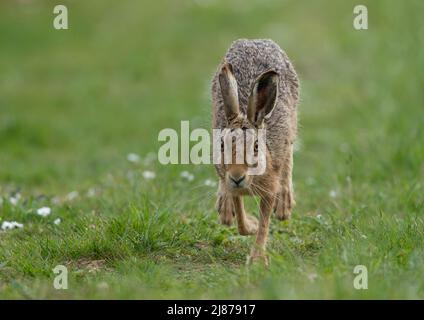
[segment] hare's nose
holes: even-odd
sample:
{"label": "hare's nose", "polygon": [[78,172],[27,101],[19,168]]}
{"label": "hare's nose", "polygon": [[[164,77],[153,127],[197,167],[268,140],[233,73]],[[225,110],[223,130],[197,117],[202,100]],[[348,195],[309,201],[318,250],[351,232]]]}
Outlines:
{"label": "hare's nose", "polygon": [[244,175],[238,178],[233,178],[235,177],[230,176],[230,178],[237,186],[244,180],[246,176]]}

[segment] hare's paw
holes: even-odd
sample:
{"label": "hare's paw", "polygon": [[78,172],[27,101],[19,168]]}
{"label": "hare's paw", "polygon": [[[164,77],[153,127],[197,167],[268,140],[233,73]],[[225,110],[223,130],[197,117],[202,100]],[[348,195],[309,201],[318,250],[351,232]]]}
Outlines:
{"label": "hare's paw", "polygon": [[247,215],[245,221],[244,226],[239,226],[239,231],[240,235],[252,235],[257,233],[259,224],[258,220],[253,216]]}
{"label": "hare's paw", "polygon": [[231,197],[226,197],[225,195],[219,194],[217,200],[216,204],[216,208],[219,214],[220,220],[221,223],[228,226],[231,226],[233,222],[234,212],[234,206]]}
{"label": "hare's paw", "polygon": [[283,188],[281,192],[278,193],[274,209],[276,217],[281,220],[286,220],[290,219],[293,206],[295,205],[295,201],[294,199],[292,190],[289,188]]}
{"label": "hare's paw", "polygon": [[269,265],[269,259],[267,255],[266,254],[265,250],[255,249],[253,249],[250,255],[247,260],[247,264],[250,265],[257,264],[261,264],[268,268]]}

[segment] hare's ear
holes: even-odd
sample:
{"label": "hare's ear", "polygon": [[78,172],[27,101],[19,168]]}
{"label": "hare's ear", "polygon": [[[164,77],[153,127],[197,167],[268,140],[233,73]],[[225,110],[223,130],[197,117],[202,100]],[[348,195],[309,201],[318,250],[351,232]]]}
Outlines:
{"label": "hare's ear", "polygon": [[259,127],[262,124],[263,120],[271,116],[273,110],[275,106],[276,100],[278,93],[278,83],[279,79],[277,73],[273,71],[267,71],[259,76],[254,85],[251,93],[249,99],[247,111],[247,117],[249,121]]}
{"label": "hare's ear", "polygon": [[239,110],[238,93],[237,83],[232,71],[232,67],[229,63],[225,63],[222,68],[219,74],[219,81],[222,95],[223,99],[224,107],[227,120],[230,121],[235,118],[239,114]]}

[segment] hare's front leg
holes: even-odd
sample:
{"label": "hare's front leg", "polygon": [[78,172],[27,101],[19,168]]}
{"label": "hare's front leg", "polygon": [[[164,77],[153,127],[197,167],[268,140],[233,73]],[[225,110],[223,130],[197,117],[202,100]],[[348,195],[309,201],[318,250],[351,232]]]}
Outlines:
{"label": "hare's front leg", "polygon": [[258,260],[262,260],[268,266],[268,259],[266,255],[266,244],[268,236],[269,228],[269,223],[270,217],[274,203],[275,197],[274,195],[268,195],[261,198],[260,207],[260,213],[259,226],[256,239],[256,243],[252,249],[248,262],[250,263],[254,262]]}
{"label": "hare's front leg", "polygon": [[227,225],[227,226],[231,226],[233,222],[234,212],[234,207],[233,200],[232,196],[228,194],[229,193],[225,191],[225,188],[224,183],[220,181],[218,189],[216,205],[216,210],[218,211],[221,223]]}
{"label": "hare's front leg", "polygon": [[282,175],[280,180],[281,188],[277,195],[274,209],[276,217],[281,220],[287,220],[291,217],[291,213],[292,209],[295,204],[293,189],[292,179],[293,161],[293,145],[290,146],[284,158],[282,169]]}
{"label": "hare's front leg", "polygon": [[245,213],[244,206],[243,198],[240,196],[234,196],[233,199],[237,220],[238,229],[241,236],[242,235],[249,235],[256,234],[258,230],[258,220],[254,217]]}

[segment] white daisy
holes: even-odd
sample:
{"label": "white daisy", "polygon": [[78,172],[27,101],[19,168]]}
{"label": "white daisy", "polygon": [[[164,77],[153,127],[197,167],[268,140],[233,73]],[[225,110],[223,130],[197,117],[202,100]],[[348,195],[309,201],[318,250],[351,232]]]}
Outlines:
{"label": "white daisy", "polygon": [[14,206],[16,206],[17,205],[19,200],[20,200],[21,196],[18,192],[17,194],[16,194],[13,196],[9,198],[9,202]]}
{"label": "white daisy", "polygon": [[129,153],[127,156],[127,160],[130,162],[134,163],[138,163],[140,160],[140,156],[137,154],[133,153]]}
{"label": "white daisy", "polygon": [[1,229],[5,231],[6,230],[10,230],[16,228],[23,228],[23,224],[19,223],[15,221],[10,222],[8,221],[4,221],[1,226]]}
{"label": "white daisy", "polygon": [[57,197],[52,198],[52,203],[56,205],[58,205],[62,202],[61,201],[60,197],[55,196]]}
{"label": "white daisy", "polygon": [[87,192],[87,197],[91,198],[96,196],[97,191],[96,190],[95,188],[90,188]]}
{"label": "white daisy", "polygon": [[205,186],[215,187],[217,185],[216,181],[214,181],[210,179],[206,179],[204,183]]}
{"label": "white daisy", "polygon": [[77,198],[79,195],[78,191],[73,191],[69,193],[68,193],[66,197],[67,202],[68,201],[71,201]]}
{"label": "white daisy", "polygon": [[142,174],[145,179],[150,180],[155,178],[156,176],[155,172],[146,170],[145,172],[144,170]]}
{"label": "white daisy", "polygon": [[59,225],[61,223],[61,219],[60,218],[56,218],[58,219],[55,219],[53,223],[56,225]]}
{"label": "white daisy", "polygon": [[182,171],[180,175],[183,178],[188,180],[189,181],[193,181],[194,179],[194,175],[190,173],[187,171]]}
{"label": "white daisy", "polygon": [[37,210],[37,214],[43,217],[45,217],[51,214],[51,208],[47,207],[42,207]]}

